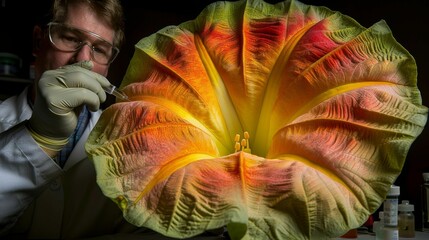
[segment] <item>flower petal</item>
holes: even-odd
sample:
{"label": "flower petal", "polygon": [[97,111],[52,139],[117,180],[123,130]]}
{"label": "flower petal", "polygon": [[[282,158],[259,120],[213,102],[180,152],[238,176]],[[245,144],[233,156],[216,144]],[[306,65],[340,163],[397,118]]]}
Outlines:
{"label": "flower petal", "polygon": [[[114,200],[123,211],[126,219],[135,225],[148,227],[168,236],[180,238],[195,236],[207,230],[227,226],[231,239],[295,239],[335,237],[361,225],[381,204],[390,186],[400,174],[410,146],[420,134],[427,121],[428,110],[422,103],[417,84],[416,64],[409,52],[396,42],[386,23],[381,21],[366,29],[351,18],[326,8],[306,5],[294,0],[271,4],[258,0],[243,0],[234,2],[216,2],[206,7],[196,19],[176,26],[169,26],[139,41],[121,86],[132,101],[115,103],[105,111],[88,139],[86,149],[96,168],[98,183],[106,196]],[[245,133],[243,147],[234,136]]]}

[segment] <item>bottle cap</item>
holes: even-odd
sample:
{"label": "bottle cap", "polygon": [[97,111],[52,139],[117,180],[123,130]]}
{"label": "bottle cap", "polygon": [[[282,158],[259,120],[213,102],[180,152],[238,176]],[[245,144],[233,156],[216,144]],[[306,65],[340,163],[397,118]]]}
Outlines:
{"label": "bottle cap", "polygon": [[399,186],[391,185],[391,186],[387,194],[387,196],[399,196],[400,194],[400,188]]}
{"label": "bottle cap", "polygon": [[398,205],[398,211],[406,212],[410,212],[414,211],[414,206],[413,204],[409,204],[409,201],[407,200],[402,200],[402,203]]}
{"label": "bottle cap", "polygon": [[424,181],[429,181],[429,173],[424,173],[422,174]]}

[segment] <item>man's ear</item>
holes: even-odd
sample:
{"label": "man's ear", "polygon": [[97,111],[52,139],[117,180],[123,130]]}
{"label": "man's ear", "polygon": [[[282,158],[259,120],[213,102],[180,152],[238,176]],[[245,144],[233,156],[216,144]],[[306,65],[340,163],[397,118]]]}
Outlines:
{"label": "man's ear", "polygon": [[43,35],[43,31],[41,27],[37,25],[35,27],[34,25],[33,31],[32,42],[33,40],[32,52],[33,56],[37,56],[39,52],[41,43],[42,41]]}

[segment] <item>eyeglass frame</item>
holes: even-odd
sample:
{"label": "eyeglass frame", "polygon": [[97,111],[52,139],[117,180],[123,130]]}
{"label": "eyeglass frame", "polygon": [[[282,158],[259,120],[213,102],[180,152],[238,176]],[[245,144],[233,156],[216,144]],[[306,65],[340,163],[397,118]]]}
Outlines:
{"label": "eyeglass frame", "polygon": [[[103,38],[99,35],[93,32],[69,25],[64,23],[56,22],[50,22],[47,24],[48,28],[48,34],[50,42],[52,43],[54,47],[61,51],[68,52],[76,52],[80,50],[83,46],[87,45],[90,47],[91,51],[91,59],[100,64],[104,65],[108,65],[112,63],[116,58],[120,51],[119,48],[116,47],[111,43]],[[81,35],[88,35],[93,37],[98,40],[111,46],[111,50],[112,54],[108,62],[106,63],[101,63],[97,60],[95,59],[94,54],[97,44],[95,44],[95,46],[88,41],[88,39],[83,40],[79,39],[79,42],[77,47],[73,50],[66,50],[62,49],[54,42],[51,31],[51,26],[61,26],[65,27],[74,31],[82,32],[83,34]]]}

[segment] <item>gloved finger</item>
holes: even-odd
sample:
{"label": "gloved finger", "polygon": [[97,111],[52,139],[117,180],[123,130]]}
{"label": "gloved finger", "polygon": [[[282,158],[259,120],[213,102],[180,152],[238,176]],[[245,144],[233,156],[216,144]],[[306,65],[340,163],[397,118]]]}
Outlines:
{"label": "gloved finger", "polygon": [[106,78],[98,74],[91,71],[85,71],[79,70],[81,71],[66,71],[59,75],[55,76],[55,80],[59,83],[55,83],[60,87],[65,88],[83,88],[87,89],[96,94],[97,94],[101,102],[104,102],[106,99],[106,94],[103,88],[103,85],[110,84]]}
{"label": "gloved finger", "polygon": [[85,104],[89,110],[93,111],[97,111],[99,109],[101,102],[99,97],[93,92],[85,88],[63,88],[57,90],[57,94],[51,95],[48,101],[50,102],[50,110],[55,113],[60,114],[65,114],[80,106]]}
{"label": "gloved finger", "polygon": [[71,71],[82,71],[88,73],[89,75],[93,75],[93,78],[96,79],[103,88],[106,88],[110,86],[110,82],[103,76],[97,73],[92,71],[93,66],[93,62],[91,61],[83,61],[72,64],[64,66],[60,68],[59,69],[59,73],[66,71],[68,72]]}
{"label": "gloved finger", "polygon": [[87,61],[83,61],[72,64],[72,66],[78,66],[84,68],[88,70],[92,70],[93,66],[93,62],[88,60]]}
{"label": "gloved finger", "polygon": [[58,76],[49,81],[45,81],[40,88],[40,91],[45,98],[51,111],[56,114],[65,114],[84,104],[92,111],[96,111],[100,107],[100,103],[106,101],[106,94],[101,87],[96,81],[85,79],[84,77],[80,77],[81,72],[74,73],[66,79],[66,77]]}
{"label": "gloved finger", "polygon": [[89,60],[85,62],[81,62],[71,65],[64,66],[60,68],[53,70],[46,71],[39,82],[39,86],[41,91],[43,95],[49,95],[51,90],[47,90],[52,88],[55,86],[63,88],[86,88],[97,94],[103,103],[106,99],[106,95],[104,89],[110,85],[110,82],[103,76],[88,69],[92,68],[92,64]]}
{"label": "gloved finger", "polygon": [[73,69],[78,70],[81,68],[91,71],[92,71],[93,65],[92,61],[88,61],[83,61],[68,65],[65,65],[56,69],[50,70],[49,71],[53,74],[60,74],[64,72],[65,71],[73,71]]}

